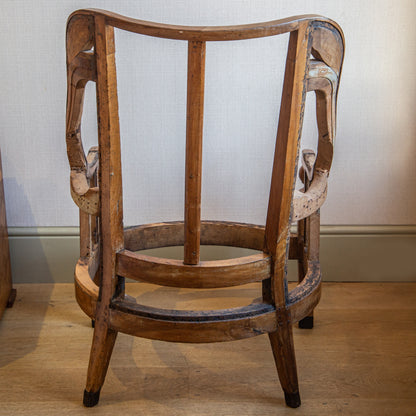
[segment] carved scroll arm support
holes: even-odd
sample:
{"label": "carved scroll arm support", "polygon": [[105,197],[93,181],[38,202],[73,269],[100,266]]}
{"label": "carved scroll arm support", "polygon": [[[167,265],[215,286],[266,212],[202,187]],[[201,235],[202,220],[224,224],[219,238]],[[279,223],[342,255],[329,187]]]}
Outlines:
{"label": "carved scroll arm support", "polygon": [[302,191],[296,190],[294,194],[293,221],[298,221],[309,216],[320,208],[326,199],[327,191],[327,180],[332,162],[333,152],[333,143],[335,136],[336,97],[339,77],[335,71],[323,62],[313,60],[310,64],[309,74],[307,80],[307,87],[308,91],[315,91],[316,95],[316,108],[319,137],[317,155],[311,150],[304,150],[302,153],[302,166],[299,173],[302,182],[306,173],[306,180],[305,187]]}
{"label": "carved scroll arm support", "polygon": [[99,192],[98,187],[90,187],[90,180],[98,166],[98,147],[91,148],[86,158],[82,143],[80,130],[85,88],[86,82],[96,80],[95,54],[91,52],[81,52],[73,58],[68,67],[68,89],[67,112],[67,122],[66,135],[68,160],[71,168],[70,179],[71,196],[80,209],[91,215],[97,215],[99,212]]}

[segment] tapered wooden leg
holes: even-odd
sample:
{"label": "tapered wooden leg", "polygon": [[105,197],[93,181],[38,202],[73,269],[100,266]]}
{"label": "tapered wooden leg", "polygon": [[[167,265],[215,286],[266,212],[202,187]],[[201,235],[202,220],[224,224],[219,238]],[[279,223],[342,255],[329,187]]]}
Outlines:
{"label": "tapered wooden leg", "polygon": [[301,403],[299,392],[295,354],[293,340],[292,325],[289,323],[285,323],[275,332],[269,333],[269,337],[271,344],[280,382],[284,392],[286,405],[293,408],[299,407]]}
{"label": "tapered wooden leg", "polygon": [[96,319],[95,324],[94,333],[90,356],[87,378],[87,382],[83,401],[84,406],[89,407],[95,406],[98,402],[101,388],[104,382],[112,352],[115,343],[117,332],[108,328],[107,324],[99,319]]}

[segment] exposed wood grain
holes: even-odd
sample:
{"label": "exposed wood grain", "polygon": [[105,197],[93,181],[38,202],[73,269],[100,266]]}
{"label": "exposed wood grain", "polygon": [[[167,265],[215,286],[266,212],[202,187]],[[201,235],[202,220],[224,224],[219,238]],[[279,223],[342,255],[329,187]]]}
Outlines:
{"label": "exposed wood grain", "polygon": [[314,23],[313,33],[312,55],[329,66],[336,71],[338,76],[340,75],[344,54],[344,36],[340,27],[336,27],[333,23],[329,24],[325,22],[322,21]]}
{"label": "exposed wood grain", "polygon": [[[294,290],[289,293],[291,299],[290,303],[294,303],[298,298],[302,299],[304,287],[314,287],[313,291],[315,299],[315,305],[319,302],[320,296],[320,285],[321,277],[319,259],[320,219],[320,213],[319,208],[313,207],[308,216],[298,220],[298,246],[299,250],[298,257],[298,278],[299,284]],[[311,195],[311,185],[316,183],[316,177],[320,171],[316,171],[314,183],[314,169],[316,161],[316,153],[310,150],[304,150],[302,153],[302,162],[301,179],[304,185],[303,195]],[[299,327],[305,329],[309,329],[313,328],[314,319],[313,314],[313,308],[308,306],[308,312],[298,307],[296,311],[301,315],[299,320]],[[311,208],[306,202],[302,210],[305,212]],[[294,216],[297,216],[295,201],[294,202]],[[320,199],[318,195],[315,201]],[[307,283],[310,278],[311,282]]]}
{"label": "exposed wood grain", "polygon": [[[95,57],[93,53],[87,53],[83,52],[84,47],[92,47],[91,41],[93,34],[89,32],[94,28],[89,19],[78,19],[74,24],[69,26],[67,34],[67,43],[69,47],[67,51],[67,100],[66,133],[67,151],[68,159],[71,169],[70,183],[71,187],[71,195],[75,203],[84,211],[90,214],[96,215],[99,211],[99,196],[97,187],[90,187],[88,173],[88,163],[84,151],[81,138],[81,118],[84,98],[85,86],[88,81],[96,81],[97,76],[96,69]],[[88,42],[84,39],[88,37]]]}
{"label": "exposed wood grain", "polygon": [[107,26],[103,18],[96,18],[95,23],[95,48],[97,71],[97,104],[99,124],[98,130],[99,142],[99,159],[100,163],[99,174],[101,211],[100,222],[101,235],[100,244],[100,253],[102,253],[101,274],[101,282],[95,317],[94,333],[88,370],[86,388],[84,394],[84,405],[89,406],[96,404],[98,400],[101,387],[104,381],[117,334],[108,324],[109,306],[120,280],[115,273],[116,252],[123,248],[124,242],[121,170],[120,145],[118,112],[117,85],[115,62],[114,30],[112,26]]}
{"label": "exposed wood grain", "polygon": [[[97,216],[91,214],[86,210],[80,207],[80,257],[82,258],[91,257],[93,248],[98,242],[97,222],[98,222]],[[98,171],[98,147],[94,147],[90,149],[87,157],[86,176],[88,182],[90,186],[98,190],[97,169]]]}
{"label": "exposed wood grain", "polygon": [[86,257],[90,255],[91,244],[90,229],[90,215],[83,210],[79,210],[80,244],[80,257]]}
{"label": "exposed wood grain", "polygon": [[94,44],[94,20],[93,16],[89,15],[76,14],[68,19],[66,37],[67,49],[66,47],[67,57],[67,63],[71,63],[73,60],[81,51],[90,50]]}
{"label": "exposed wood grain", "polygon": [[235,286],[262,280],[270,277],[270,270],[271,264],[270,257],[263,253],[253,255],[234,259],[211,261],[203,261],[196,265],[185,265],[179,260],[158,258],[125,250],[117,254],[117,274],[131,279],[162,285],[175,287],[202,288],[209,288]]}
{"label": "exposed wood grain", "polygon": [[[256,250],[262,250],[264,241],[264,227],[258,225],[220,221],[206,221],[201,221],[201,226],[200,243],[203,245],[214,245],[231,246],[245,248],[250,248]],[[157,223],[131,227],[125,229],[125,248],[131,251],[136,251],[160,247],[179,246],[184,245],[184,222],[175,222]]]}
{"label": "exposed wood grain", "polygon": [[101,251],[103,258],[103,275],[102,298],[109,300],[112,296],[116,281],[115,270],[116,252],[124,247],[123,209],[121,167],[120,138],[118,113],[117,82],[115,63],[114,29],[106,25],[103,18],[102,20],[96,20],[96,44],[97,66],[97,93],[99,128],[99,157],[100,165],[99,174],[101,210],[100,220],[101,234]]}
{"label": "exposed wood grain", "polygon": [[187,118],[186,141],[185,184],[184,255],[184,264],[198,264],[200,255],[200,232],[202,161],[203,116],[204,100],[205,58],[205,42],[198,42],[190,41],[188,45],[188,74],[187,97]]}
{"label": "exposed wood grain", "polygon": [[72,171],[70,175],[71,195],[74,201],[78,206],[82,210],[88,214],[93,215],[97,215],[100,209],[99,196],[99,191],[97,187],[90,187],[86,178],[86,172],[78,172]]}
{"label": "exposed wood grain", "polygon": [[318,151],[316,165],[316,169],[324,172],[330,170],[332,162],[333,152],[333,147],[335,138],[336,114],[336,99],[338,90],[339,76],[334,70],[321,62],[316,62],[312,61],[308,77],[308,90],[316,92],[316,111],[319,137],[318,142]]}
{"label": "exposed wood grain", "polygon": [[312,314],[320,299],[321,295],[321,272],[318,262],[313,262],[307,261],[305,269],[305,274],[298,285],[293,289],[289,291],[288,296],[287,307],[290,312],[290,319],[293,324]]}
{"label": "exposed wood grain", "polygon": [[[236,319],[227,319],[223,315],[220,320],[213,315],[211,321],[197,321],[197,319],[189,322],[184,320],[180,321],[164,320],[145,316],[141,313],[139,308],[147,309],[143,307],[132,306],[131,308],[126,308],[126,301],[122,305],[125,309],[117,308],[117,307],[110,310],[110,318],[111,326],[118,331],[132,335],[153,339],[173,342],[190,343],[198,343],[231,341],[258,336],[258,335],[276,330],[275,310],[267,311],[263,306],[253,305],[252,309],[253,315],[243,316]],[[131,312],[136,307],[137,315]]]}
{"label": "exposed wood grain", "polygon": [[93,282],[92,278],[95,274],[99,265],[97,261],[97,257],[91,257],[88,262],[80,259],[77,264],[75,270],[75,291],[77,302],[85,313],[91,318],[95,317],[97,303],[99,292],[99,287]]}
{"label": "exposed wood grain", "polygon": [[[305,276],[301,280],[301,284],[289,291],[287,305],[291,314],[291,322],[294,323],[300,320],[306,315],[311,312],[318,302],[320,298],[320,292],[321,276],[319,262],[309,262],[306,258],[305,263]],[[79,260],[75,273],[75,282],[77,299],[86,314],[93,318],[95,312],[96,305],[98,298],[98,286],[93,282],[93,278],[98,268],[99,255],[96,250],[93,256],[87,260]],[[211,285],[207,282],[205,288],[222,287],[226,285]],[[194,286],[200,288],[200,286],[196,285]],[[138,304],[137,307],[142,306]]]}
{"label": "exposed wood grain", "polygon": [[[296,174],[298,147],[301,134],[306,86],[306,70],[309,52],[309,29],[308,25],[302,25],[298,30],[290,34],[279,119],[268,209],[266,221],[265,238],[265,246],[264,250],[272,255],[273,262],[270,289],[271,298],[276,308],[277,330],[269,333],[270,340],[281,385],[285,393],[286,404],[291,407],[298,407],[300,403],[295,354],[293,342],[291,315],[286,303],[286,265],[289,253],[288,246],[290,239],[290,218]],[[265,302],[271,301],[266,291],[269,288],[264,285],[263,296]]]}
{"label": "exposed wood grain", "polygon": [[298,221],[309,216],[318,210],[322,206],[326,199],[327,193],[327,185],[328,172],[316,171],[314,174],[314,178],[307,192],[301,192],[297,190],[294,191],[293,210],[293,221]]}
{"label": "exposed wood grain", "polygon": [[[265,234],[265,250],[275,257],[276,262],[285,259],[285,240],[288,236],[289,220],[295,177],[295,170],[302,119],[302,113],[304,104],[305,72],[307,57],[307,48],[305,44],[307,37],[307,26],[301,31],[292,32],[290,36],[282,97],[282,103],[280,111],[272,176]],[[279,253],[277,245],[281,242],[283,249]]]}
{"label": "exposed wood grain", "polygon": [[[318,151],[313,172],[308,171],[309,178],[312,182],[307,190],[303,192],[295,191],[294,200],[293,219],[298,221],[309,216],[320,208],[326,199],[327,189],[327,179],[332,162],[333,154],[333,145],[335,138],[336,112],[336,103],[344,49],[342,41],[343,36],[342,32],[337,33],[328,27],[314,27],[312,41],[312,54],[316,57],[321,57],[324,61],[316,61],[312,60],[309,64],[309,70],[307,78],[307,90],[316,92],[316,111],[319,137],[318,142]],[[320,56],[325,55],[325,59]],[[332,59],[332,54],[336,56]]]}
{"label": "exposed wood grain", "polygon": [[214,26],[206,27],[184,26],[157,23],[145,21],[124,16],[112,12],[96,9],[83,9],[75,12],[69,17],[68,21],[81,16],[104,16],[108,24],[121,29],[150,36],[182,40],[205,42],[206,41],[224,41],[250,39],[260,37],[273,36],[297,30],[301,24],[307,24],[314,21],[318,23],[318,27],[323,24],[327,24],[339,31],[341,30],[337,23],[325,17],[313,14],[296,16],[273,21],[250,24],[229,26]]}
{"label": "exposed wood grain", "polygon": [[[201,245],[231,246],[261,251],[264,246],[264,226],[240,223],[221,221],[201,221]],[[179,221],[174,222],[158,223],[129,227],[125,229],[124,236],[126,249],[132,251],[138,251],[161,247],[182,246],[184,242],[183,229],[183,222]],[[290,238],[290,242],[289,255],[290,259],[299,259],[297,235],[293,234]]]}

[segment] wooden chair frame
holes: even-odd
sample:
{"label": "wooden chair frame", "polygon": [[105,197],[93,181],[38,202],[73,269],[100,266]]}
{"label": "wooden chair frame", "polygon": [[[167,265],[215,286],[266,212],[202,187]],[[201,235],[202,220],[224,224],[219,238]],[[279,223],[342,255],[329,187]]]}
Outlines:
{"label": "wooden chair frame", "polygon": [[[218,27],[189,27],[160,24],[132,19],[101,10],[78,10],[69,17],[67,27],[67,52],[68,88],[66,140],[71,173],[71,195],[80,209],[80,256],[75,273],[76,298],[80,306],[95,322],[84,401],[84,405],[93,406],[98,402],[117,333],[121,332],[146,338],[178,342],[211,342],[235,340],[268,333],[287,406],[298,407],[300,403],[292,330],[292,324],[300,321],[303,327],[312,327],[312,313],[320,298],[321,276],[319,261],[319,209],[326,197],[328,176],[332,160],[337,92],[344,52],[344,41],[341,29],[336,23],[324,17],[309,15],[250,25]],[[265,227],[239,223],[204,221],[200,220],[205,48],[206,42],[239,40],[283,34],[290,33],[267,216]],[[145,225],[123,229],[121,164],[115,58],[114,28],[151,36],[188,41],[188,74],[184,221]],[[263,300],[244,307],[211,311],[188,311],[160,309],[136,304],[124,291],[125,277],[141,281],[176,287],[203,288],[226,287],[262,281]],[[317,155],[310,151],[303,151],[300,175],[305,188],[294,191],[305,97],[307,91],[315,91],[319,141]],[[91,149],[86,157],[83,149],[80,130],[84,91],[87,81],[96,82],[99,146]],[[208,244],[251,248],[262,252],[246,257],[217,261],[200,261],[200,244]],[[135,253],[140,250],[175,245],[184,245],[184,260],[168,260]],[[289,258],[299,260],[299,286],[288,292],[285,267]],[[292,221],[298,222],[298,232],[290,234]]]}

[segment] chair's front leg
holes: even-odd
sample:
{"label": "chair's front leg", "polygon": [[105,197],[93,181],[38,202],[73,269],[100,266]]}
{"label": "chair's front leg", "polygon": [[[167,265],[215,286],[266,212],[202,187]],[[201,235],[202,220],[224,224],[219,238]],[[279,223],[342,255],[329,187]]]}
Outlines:
{"label": "chair's front leg", "polygon": [[109,363],[116,338],[117,332],[109,328],[101,313],[97,313],[95,323],[93,339],[87,376],[86,388],[84,392],[83,404],[87,407],[95,406],[99,402],[100,391],[105,379]]}
{"label": "chair's front leg", "polygon": [[286,311],[282,311],[282,314],[277,313],[278,317],[278,330],[269,334],[270,341],[277,370],[281,386],[284,392],[286,405],[293,408],[299,407],[301,403],[298,384],[296,361],[294,348],[293,337],[292,324],[286,315]]}

